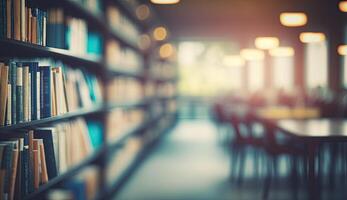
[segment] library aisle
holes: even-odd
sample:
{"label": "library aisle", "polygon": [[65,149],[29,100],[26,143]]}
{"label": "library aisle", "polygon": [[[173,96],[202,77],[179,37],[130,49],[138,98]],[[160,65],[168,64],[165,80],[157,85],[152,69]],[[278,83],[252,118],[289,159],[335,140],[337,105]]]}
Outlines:
{"label": "library aisle", "polygon": [[229,170],[228,156],[217,142],[216,128],[213,123],[205,119],[197,120],[183,120],[179,121],[176,127],[164,137],[160,144],[153,150],[153,152],[133,175],[120,193],[117,199],[127,200],[146,199],[188,199],[192,200],[197,199],[201,200],[206,199],[228,199],[228,192],[225,187],[227,187]]}

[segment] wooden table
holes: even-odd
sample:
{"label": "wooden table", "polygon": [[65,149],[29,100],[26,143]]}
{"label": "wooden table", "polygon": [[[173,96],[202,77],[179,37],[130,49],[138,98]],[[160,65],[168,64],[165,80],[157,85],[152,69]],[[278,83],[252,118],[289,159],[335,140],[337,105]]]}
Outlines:
{"label": "wooden table", "polygon": [[315,169],[315,163],[314,159],[317,152],[318,144],[326,142],[347,142],[347,120],[339,119],[320,119],[298,120],[293,120],[287,119],[275,122],[275,128],[276,128],[301,140],[307,145],[308,149],[309,185],[309,191],[310,199],[319,199],[318,186],[318,182],[316,178]]}

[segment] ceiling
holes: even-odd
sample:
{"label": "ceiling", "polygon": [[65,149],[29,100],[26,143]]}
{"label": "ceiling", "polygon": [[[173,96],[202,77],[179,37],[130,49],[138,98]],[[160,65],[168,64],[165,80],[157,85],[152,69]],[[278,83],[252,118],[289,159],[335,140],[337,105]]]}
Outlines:
{"label": "ceiling", "polygon": [[[228,39],[239,42],[241,46],[246,46],[250,44],[256,36],[277,36],[281,38],[281,42],[288,43],[297,40],[297,36],[301,31],[308,30],[323,30],[330,26],[341,14],[338,10],[338,0],[181,0],[180,4],[170,5],[153,5],[157,11],[163,22],[169,27],[172,38],[178,40],[223,39]],[[309,24],[302,28],[289,28],[281,26],[279,19],[279,14],[284,11],[303,11],[308,14]]]}

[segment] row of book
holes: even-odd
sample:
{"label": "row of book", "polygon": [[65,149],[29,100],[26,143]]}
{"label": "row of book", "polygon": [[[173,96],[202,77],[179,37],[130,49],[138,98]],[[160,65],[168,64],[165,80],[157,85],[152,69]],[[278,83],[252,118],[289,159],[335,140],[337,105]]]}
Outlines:
{"label": "row of book", "polygon": [[59,8],[53,8],[48,10],[47,36],[47,46],[64,49],[70,50],[74,54],[84,55],[86,54],[96,56],[100,56],[102,53],[102,41],[100,33],[90,30],[89,29],[86,21],[82,19],[66,16],[63,9]]}
{"label": "row of book", "polygon": [[121,11],[116,5],[109,5],[106,9],[106,15],[108,22],[113,30],[119,32],[123,35],[130,39],[131,42],[132,40],[134,44],[137,44],[141,34],[139,30],[135,24],[126,16]]}
{"label": "row of book", "polygon": [[128,140],[122,148],[110,155],[110,160],[107,166],[106,172],[107,176],[107,180],[106,181],[110,188],[111,187],[113,186],[111,185],[118,181],[122,174],[124,174],[125,170],[127,170],[134,161],[134,160],[139,153],[143,146],[143,145],[142,141],[140,137],[133,137]]}
{"label": "row of book", "polygon": [[99,172],[97,166],[89,166],[84,168],[81,172],[74,176],[69,180],[63,183],[60,187],[52,189],[48,192],[44,199],[51,200],[90,200],[95,199],[98,191],[99,176]]}
{"label": "row of book", "polygon": [[161,79],[165,78],[168,79],[172,79],[176,77],[177,76],[177,72],[175,67],[171,64],[167,62],[156,62],[152,64],[149,70],[152,77],[160,77]]}
{"label": "row of book", "polygon": [[46,44],[47,20],[47,12],[34,6],[31,1],[27,0],[0,0],[0,38],[6,38],[13,39],[45,46]]}
{"label": "row of book", "polygon": [[109,102],[117,103],[121,103],[136,102],[142,100],[143,100],[144,95],[143,94],[143,88],[141,83],[138,79],[129,77],[123,77],[119,76],[121,77],[117,77],[110,81],[106,91],[107,95],[107,98]]}
{"label": "row of book", "polygon": [[10,61],[0,63],[0,125],[8,125],[46,118],[63,114],[81,108],[91,107],[102,102],[101,85],[96,77],[78,69],[73,69],[59,65],[51,66],[45,61],[42,66],[39,61],[8,60]]}
{"label": "row of book", "polygon": [[177,92],[176,89],[176,84],[172,82],[164,82],[166,83],[159,84],[157,85],[156,90],[156,96],[166,98],[175,96]]}
{"label": "row of book", "polygon": [[100,34],[88,30],[87,24],[84,20],[67,16],[64,15],[64,11],[60,8],[56,8],[47,10],[40,9],[32,5],[34,2],[27,0],[0,0],[0,38],[5,38],[12,39],[44,46],[48,46],[53,47],[71,50],[75,54],[90,54],[100,56],[102,53],[102,42]]}
{"label": "row of book", "polygon": [[81,162],[87,156],[91,155],[96,147],[95,142],[101,141],[100,137],[89,131],[88,126],[86,121],[82,119],[77,119],[70,122],[59,124],[53,127],[38,128],[27,132],[18,133],[2,134],[0,144],[0,160],[1,164],[0,189],[0,193],[1,199],[22,199],[39,188],[43,184],[69,169],[71,167]]}
{"label": "row of book", "polygon": [[129,48],[125,47],[121,47],[119,43],[115,40],[109,40],[107,44],[106,45],[106,60],[109,65],[112,69],[118,69],[118,67],[121,67],[129,71],[138,71],[142,69],[143,64],[143,60],[141,56],[133,50]]}
{"label": "row of book", "polygon": [[107,133],[107,140],[112,143],[112,141],[118,140],[121,136],[132,130],[134,128],[141,125],[144,121],[145,117],[145,112],[143,109],[139,108],[128,109],[118,108],[119,109],[115,109],[111,112],[110,113],[108,117],[107,128],[108,132]]}

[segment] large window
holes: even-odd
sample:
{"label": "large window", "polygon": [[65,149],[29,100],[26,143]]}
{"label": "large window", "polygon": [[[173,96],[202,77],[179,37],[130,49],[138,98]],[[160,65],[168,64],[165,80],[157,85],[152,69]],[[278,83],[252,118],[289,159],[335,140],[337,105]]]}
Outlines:
{"label": "large window", "polygon": [[323,87],[327,87],[328,85],[328,60],[327,43],[328,42],[325,41],[321,42],[313,43],[309,43],[306,45],[305,52],[305,70],[306,86],[309,88],[314,88],[319,86]]}
{"label": "large window", "polygon": [[286,57],[274,57],[272,58],[273,66],[273,83],[275,88],[277,88],[289,90],[293,88],[294,84],[294,60],[293,56],[290,56]]}
{"label": "large window", "polygon": [[247,77],[248,75],[248,83],[249,91],[256,91],[262,89],[263,89],[265,81],[264,78],[264,61],[262,60],[251,60],[247,62],[248,72]]}

